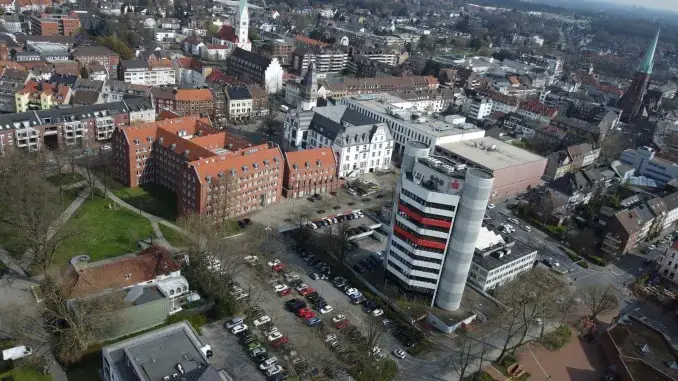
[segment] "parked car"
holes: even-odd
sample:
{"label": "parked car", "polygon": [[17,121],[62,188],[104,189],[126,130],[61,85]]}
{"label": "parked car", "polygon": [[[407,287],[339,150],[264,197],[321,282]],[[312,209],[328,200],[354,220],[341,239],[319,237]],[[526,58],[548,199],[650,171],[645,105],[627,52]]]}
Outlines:
{"label": "parked car", "polygon": [[234,327],[235,326],[243,324],[244,320],[244,318],[242,317],[233,317],[233,318],[225,323],[225,327],[228,329],[230,329]]}
{"label": "parked car", "polygon": [[246,324],[239,324],[241,325],[237,325],[231,328],[231,332],[234,334],[238,334],[247,331],[248,327]]}
{"label": "parked car", "polygon": [[275,331],[277,332],[273,332],[267,336],[267,338],[269,342],[275,341],[279,339],[283,336],[279,331]]}
{"label": "parked car", "polygon": [[271,321],[270,317],[266,315],[263,316],[255,320],[254,320],[253,324],[254,322],[255,327],[262,325]]}
{"label": "parked car", "polygon": [[278,361],[276,357],[271,357],[267,359],[260,364],[260,368],[262,371],[267,369],[272,366],[278,363]]}
{"label": "parked car", "polygon": [[371,312],[372,316],[377,317],[383,315],[383,310],[379,309],[376,309]]}
{"label": "parked car", "polygon": [[319,317],[315,317],[307,320],[306,321],[307,326],[312,327],[317,325],[321,323],[322,321]]}

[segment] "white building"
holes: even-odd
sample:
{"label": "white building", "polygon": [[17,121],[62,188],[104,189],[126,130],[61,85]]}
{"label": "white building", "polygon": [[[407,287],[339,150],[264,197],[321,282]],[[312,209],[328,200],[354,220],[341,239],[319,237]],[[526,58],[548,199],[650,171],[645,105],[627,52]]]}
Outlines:
{"label": "white building", "polygon": [[300,82],[288,82],[285,88],[285,102],[295,108],[299,108],[306,111],[316,107],[318,96],[318,89],[317,76],[314,63],[312,62],[303,78]]}
{"label": "white building", "polygon": [[475,97],[467,98],[462,108],[462,112],[468,117],[472,119],[480,121],[491,115],[492,111],[493,101],[488,98],[477,96]]}
{"label": "white building", "polygon": [[173,65],[169,60],[164,59],[162,60],[152,61],[149,63],[143,60],[127,60],[121,61],[120,69],[122,74],[121,79],[125,82],[136,85],[157,86],[172,85],[176,85],[176,74]]}
{"label": "white building", "polygon": [[342,105],[315,108],[309,122],[308,117],[309,113],[299,111],[286,116],[284,138],[284,145],[288,147],[314,148],[325,147],[331,147],[336,155],[338,164],[340,177],[352,177],[363,173],[387,170],[390,168],[391,155],[394,147],[393,138],[386,125]]}
{"label": "white building", "polygon": [[173,62],[173,64],[176,76],[176,84],[183,88],[196,88],[206,85],[205,76],[203,73],[203,64],[196,59],[188,57],[184,57],[180,58],[176,58]]}
{"label": "white building", "polygon": [[655,157],[654,149],[650,147],[644,146],[634,150],[628,149],[623,151],[620,157],[621,162],[635,169],[635,176],[643,176],[656,181],[662,184],[665,184],[674,179],[678,178],[678,164],[661,158]]}
{"label": "white building", "polygon": [[475,252],[469,275],[468,281],[482,290],[487,291],[512,280],[520,274],[530,270],[537,259],[537,251],[526,245],[517,241],[508,241],[499,234],[483,226],[475,245]]}
{"label": "white building", "polygon": [[425,113],[396,106],[392,104],[381,102],[382,94],[343,97],[340,103],[388,126],[395,142],[394,149],[395,158],[399,158],[403,154],[406,143],[413,140],[426,144],[432,154],[436,145],[455,142],[477,139],[485,136],[485,131],[469,123],[460,123],[458,116],[449,116],[443,117],[434,115],[430,116]]}
{"label": "white building", "polygon": [[443,158],[428,155],[428,146],[420,142],[410,141],[405,148],[401,176],[397,184],[393,208],[393,221],[386,252],[386,276],[389,282],[409,293],[422,296],[446,310],[455,310],[459,307],[474,253],[476,237],[481,226],[493,181],[489,173],[475,169],[467,169],[465,165]]}
{"label": "white building", "polygon": [[669,247],[666,250],[657,260],[657,272],[667,279],[675,284],[678,284],[678,277],[675,276],[678,272],[678,240]]}
{"label": "white building", "polygon": [[246,0],[240,0],[238,4],[239,5],[235,20],[237,25],[222,25],[216,37],[212,37],[212,43],[216,45],[224,45],[229,49],[229,53],[237,48],[240,48],[248,51],[252,51],[252,44],[248,37],[249,29],[249,5]]}
{"label": "white building", "polygon": [[239,120],[252,115],[253,103],[252,97],[248,89],[244,86],[240,87],[232,86],[225,87],[225,93],[227,105],[227,115],[230,120]]}
{"label": "white building", "polygon": [[129,111],[129,124],[151,122],[155,121],[155,108],[153,104],[149,98],[137,97],[132,97],[123,100]]}

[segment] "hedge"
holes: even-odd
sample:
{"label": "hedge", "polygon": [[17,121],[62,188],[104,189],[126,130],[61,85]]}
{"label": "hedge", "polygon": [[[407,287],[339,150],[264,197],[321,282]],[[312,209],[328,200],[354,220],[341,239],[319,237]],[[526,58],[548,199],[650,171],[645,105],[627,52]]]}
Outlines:
{"label": "hedge", "polygon": [[167,322],[169,324],[177,323],[186,320],[191,324],[198,334],[202,335],[202,327],[207,323],[207,319],[203,314],[187,311],[182,311],[168,317]]}
{"label": "hedge", "polygon": [[563,324],[553,331],[544,335],[540,340],[543,345],[550,351],[555,351],[560,349],[570,342],[572,337],[572,333],[570,327]]}
{"label": "hedge", "polygon": [[576,262],[579,266],[583,268],[587,268],[589,267],[587,262],[586,262],[582,260],[581,260],[577,262]]}

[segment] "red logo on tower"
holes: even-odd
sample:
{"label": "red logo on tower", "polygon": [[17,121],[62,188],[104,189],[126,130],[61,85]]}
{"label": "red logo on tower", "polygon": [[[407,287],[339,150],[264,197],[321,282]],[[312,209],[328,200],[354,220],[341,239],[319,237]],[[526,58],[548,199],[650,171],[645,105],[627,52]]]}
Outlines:
{"label": "red logo on tower", "polygon": [[459,190],[460,185],[458,181],[458,180],[454,179],[450,184],[450,187],[455,190]]}

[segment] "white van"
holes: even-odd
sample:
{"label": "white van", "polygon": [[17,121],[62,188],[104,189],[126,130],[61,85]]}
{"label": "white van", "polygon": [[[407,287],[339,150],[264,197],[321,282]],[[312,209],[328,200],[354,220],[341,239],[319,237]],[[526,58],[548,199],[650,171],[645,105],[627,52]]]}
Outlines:
{"label": "white van", "polygon": [[262,370],[266,370],[270,367],[276,364],[277,364],[278,361],[276,357],[270,357],[262,363],[260,365],[260,369]]}

